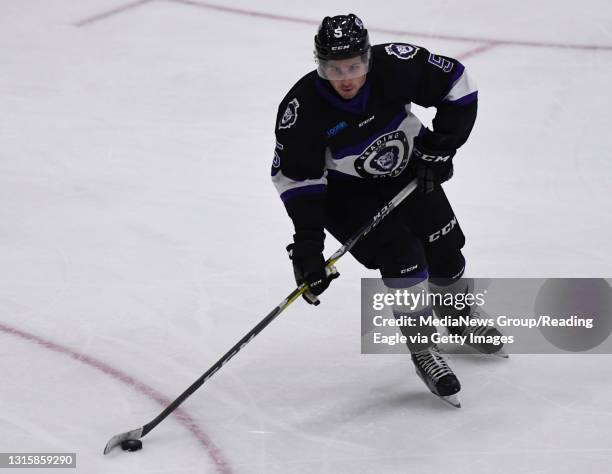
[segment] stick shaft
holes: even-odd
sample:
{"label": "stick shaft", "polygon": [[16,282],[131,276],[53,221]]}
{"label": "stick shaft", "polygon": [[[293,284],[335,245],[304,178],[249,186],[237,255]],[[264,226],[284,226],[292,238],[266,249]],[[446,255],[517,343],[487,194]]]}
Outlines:
{"label": "stick shaft", "polygon": [[[154,419],[142,427],[142,436],[146,435],[185,401],[190,396],[197,390],[223,366],[277,317],[308,288],[303,284],[294,290],[277,306],[243,337],[212,366]],[[366,235],[373,229],[394,209],[417,188],[417,184],[415,179],[405,187],[365,225],[360,229],[326,261],[326,266],[333,265],[356,244],[359,239]]]}
{"label": "stick shaft", "polygon": [[294,290],[284,301],[275,308],[229,350],[212,366],[177,398],[169,405],[156,417],[143,427],[142,436],[144,436],[168,416],[220,369],[224,365],[267,326],[290,304],[306,290],[305,284]]}

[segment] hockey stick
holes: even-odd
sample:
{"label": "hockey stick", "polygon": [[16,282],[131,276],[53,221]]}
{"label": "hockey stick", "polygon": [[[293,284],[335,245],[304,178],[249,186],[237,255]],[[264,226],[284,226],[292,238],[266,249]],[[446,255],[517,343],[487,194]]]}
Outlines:
{"label": "hockey stick", "polygon": [[[136,440],[145,436],[177,408],[247,344],[288,307],[294,301],[308,289],[307,284],[302,284],[294,290],[277,306],[198,379],[156,417],[148,423],[141,427],[133,430],[115,435],[109,440],[104,449],[104,455],[108,454],[112,449],[127,440]],[[409,195],[417,188],[416,178],[406,186],[366,224],[360,229],[326,261],[326,267],[332,266],[357,243],[357,241],[366,235],[373,229],[395,208]]]}

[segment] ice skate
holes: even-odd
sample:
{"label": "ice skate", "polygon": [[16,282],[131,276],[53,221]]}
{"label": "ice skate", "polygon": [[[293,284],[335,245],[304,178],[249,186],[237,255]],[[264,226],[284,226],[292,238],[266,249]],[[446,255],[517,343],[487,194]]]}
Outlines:
{"label": "ice skate", "polygon": [[[451,323],[446,325],[449,334],[465,337],[465,344],[480,353],[508,359],[508,355],[504,349],[504,343],[500,340],[503,335],[498,328],[491,324],[491,318],[482,308],[468,305],[458,309],[451,304],[439,304],[434,306],[434,311],[438,318],[451,318]],[[474,281],[470,278],[462,278],[448,285],[435,284],[430,282],[430,285],[436,293],[450,293],[457,297],[471,294],[474,290]]]}
{"label": "ice skate", "polygon": [[432,393],[451,405],[457,408],[461,407],[459,399],[457,395],[461,388],[459,381],[448,365],[443,355],[439,353],[437,346],[434,346],[411,354],[412,359],[417,373]]}
{"label": "ice skate", "polygon": [[[466,337],[466,345],[470,346],[482,354],[491,355],[502,358],[509,358],[503,347],[503,343],[495,344],[491,341],[499,338],[503,335],[495,326],[475,325],[467,325],[467,326],[455,328],[449,328],[449,332],[459,334]],[[481,314],[479,310],[474,310],[469,318],[475,318],[484,320],[489,318],[486,314]]]}

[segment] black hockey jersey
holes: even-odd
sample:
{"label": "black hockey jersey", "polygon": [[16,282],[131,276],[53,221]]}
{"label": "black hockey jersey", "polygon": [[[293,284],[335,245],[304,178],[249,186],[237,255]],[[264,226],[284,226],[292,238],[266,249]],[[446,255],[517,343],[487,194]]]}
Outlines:
{"label": "black hockey jersey", "polygon": [[[372,66],[364,85],[355,98],[348,100],[339,97],[328,82],[322,79],[313,71],[301,78],[291,89],[279,106],[276,124],[276,145],[272,167],[272,179],[298,232],[307,229],[314,230],[323,228],[325,196],[328,187],[339,181],[360,180],[378,187],[386,180],[406,181],[412,178],[409,165],[415,137],[421,135],[429,148],[441,150],[457,149],[467,140],[476,118],[477,102],[477,87],[461,63],[454,59],[430,53],[422,47],[401,43],[390,43],[372,46]],[[411,104],[437,108],[432,131],[426,129],[410,110]]]}

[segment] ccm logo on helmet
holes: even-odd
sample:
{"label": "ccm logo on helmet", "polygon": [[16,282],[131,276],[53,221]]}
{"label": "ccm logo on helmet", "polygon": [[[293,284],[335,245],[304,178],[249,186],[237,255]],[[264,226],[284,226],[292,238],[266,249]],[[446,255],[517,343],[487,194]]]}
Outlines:
{"label": "ccm logo on helmet", "polygon": [[433,242],[437,240],[442,236],[444,236],[448,234],[457,224],[457,220],[456,216],[454,216],[451,221],[447,224],[441,229],[431,234],[428,238],[429,242]]}

